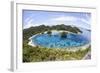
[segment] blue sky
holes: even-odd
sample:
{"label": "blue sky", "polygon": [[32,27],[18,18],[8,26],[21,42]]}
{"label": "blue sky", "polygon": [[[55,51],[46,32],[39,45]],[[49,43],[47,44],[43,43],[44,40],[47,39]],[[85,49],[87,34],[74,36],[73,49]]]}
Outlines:
{"label": "blue sky", "polygon": [[46,25],[50,26],[55,25],[62,24],[69,25],[73,25],[78,27],[87,28],[85,29],[90,29],[91,21],[91,14],[90,13],[82,12],[60,12],[46,11],[42,11],[28,10],[23,10],[23,14],[22,18],[23,22],[23,27],[24,29],[27,28],[34,26],[38,26],[43,24]]}

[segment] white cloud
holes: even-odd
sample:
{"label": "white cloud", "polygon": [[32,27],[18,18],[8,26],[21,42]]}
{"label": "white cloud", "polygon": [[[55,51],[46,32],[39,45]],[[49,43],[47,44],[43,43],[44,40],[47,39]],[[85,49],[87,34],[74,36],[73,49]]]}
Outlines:
{"label": "white cloud", "polygon": [[[35,21],[31,15],[30,17],[25,20],[26,22],[25,23],[27,24],[24,25],[24,29],[29,28],[33,26],[38,26],[43,24],[51,26],[54,25],[61,24],[59,23],[63,24],[63,23],[67,25],[73,25],[81,27],[86,27],[84,28],[88,27],[86,28],[90,27],[90,20],[88,19],[81,18],[73,16],[61,16],[57,17],[47,20],[46,20],[41,23],[37,23],[37,24],[33,22]],[[37,21],[38,21],[38,20],[37,19]]]}
{"label": "white cloud", "polygon": [[33,15],[30,16],[25,19],[25,23],[26,23],[33,19]]}
{"label": "white cloud", "polygon": [[82,18],[79,20],[87,24],[90,24],[90,20],[87,20]]}
{"label": "white cloud", "polygon": [[[64,23],[62,22],[66,23],[64,22],[68,23],[67,22],[73,23],[73,25],[77,25],[82,26],[80,25],[85,26],[87,25],[90,26],[90,20],[88,19],[81,18],[73,16],[62,16],[54,18],[51,20],[56,21]],[[74,22],[75,22],[75,23],[74,24]],[[80,23],[80,24],[79,25],[79,23]]]}
{"label": "white cloud", "polygon": [[32,19],[29,19],[31,20],[27,20],[27,21],[23,28],[26,29],[31,27],[38,26],[46,23],[41,23],[35,24],[34,21],[36,20]]}
{"label": "white cloud", "polygon": [[61,17],[57,17],[50,20],[57,21],[81,21],[87,24],[90,24],[90,20],[84,19],[85,18],[80,18],[72,16],[59,16]]}
{"label": "white cloud", "polygon": [[54,18],[51,20],[60,21],[76,21],[78,19],[76,17],[70,16],[62,16]]}
{"label": "white cloud", "polygon": [[24,25],[24,29],[25,29],[29,28],[33,26],[33,24],[26,24],[28,25]]}
{"label": "white cloud", "polygon": [[29,28],[33,26],[33,22],[34,20],[30,18],[32,17],[30,17],[25,20],[24,29]]}

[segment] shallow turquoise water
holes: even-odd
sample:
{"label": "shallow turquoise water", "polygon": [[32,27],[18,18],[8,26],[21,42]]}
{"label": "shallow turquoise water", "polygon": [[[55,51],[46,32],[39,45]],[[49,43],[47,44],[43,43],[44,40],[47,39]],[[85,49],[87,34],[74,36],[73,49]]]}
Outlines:
{"label": "shallow turquoise water", "polygon": [[61,38],[60,34],[51,35],[51,36],[47,34],[40,34],[32,38],[32,42],[33,42],[37,45],[44,47],[51,48],[60,48],[73,47],[81,46],[87,44],[89,41],[87,38],[82,35],[69,33],[70,34],[66,34],[67,37],[65,38]]}

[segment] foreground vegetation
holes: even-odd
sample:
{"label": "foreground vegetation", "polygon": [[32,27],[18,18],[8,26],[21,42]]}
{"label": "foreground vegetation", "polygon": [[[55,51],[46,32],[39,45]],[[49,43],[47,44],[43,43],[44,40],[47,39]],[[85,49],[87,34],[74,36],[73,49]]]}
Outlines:
{"label": "foreground vegetation", "polygon": [[79,50],[75,52],[64,50],[59,49],[45,48],[36,46],[36,47],[29,46],[26,41],[25,41],[23,45],[23,62],[33,62],[48,61],[57,61],[72,60],[80,60],[91,50],[90,47],[84,50]]}

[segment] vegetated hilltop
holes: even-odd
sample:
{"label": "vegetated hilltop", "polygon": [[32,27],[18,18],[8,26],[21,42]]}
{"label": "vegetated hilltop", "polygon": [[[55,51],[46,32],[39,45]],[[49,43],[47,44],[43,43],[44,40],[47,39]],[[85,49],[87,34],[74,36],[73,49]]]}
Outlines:
{"label": "vegetated hilltop", "polygon": [[76,27],[69,25],[60,24],[60,25],[49,26],[43,25],[32,27],[25,29],[23,29],[23,39],[25,40],[29,40],[27,39],[33,35],[38,34],[36,33],[40,33],[50,30],[62,30],[69,31],[75,33],[82,33],[82,31],[77,27]]}

